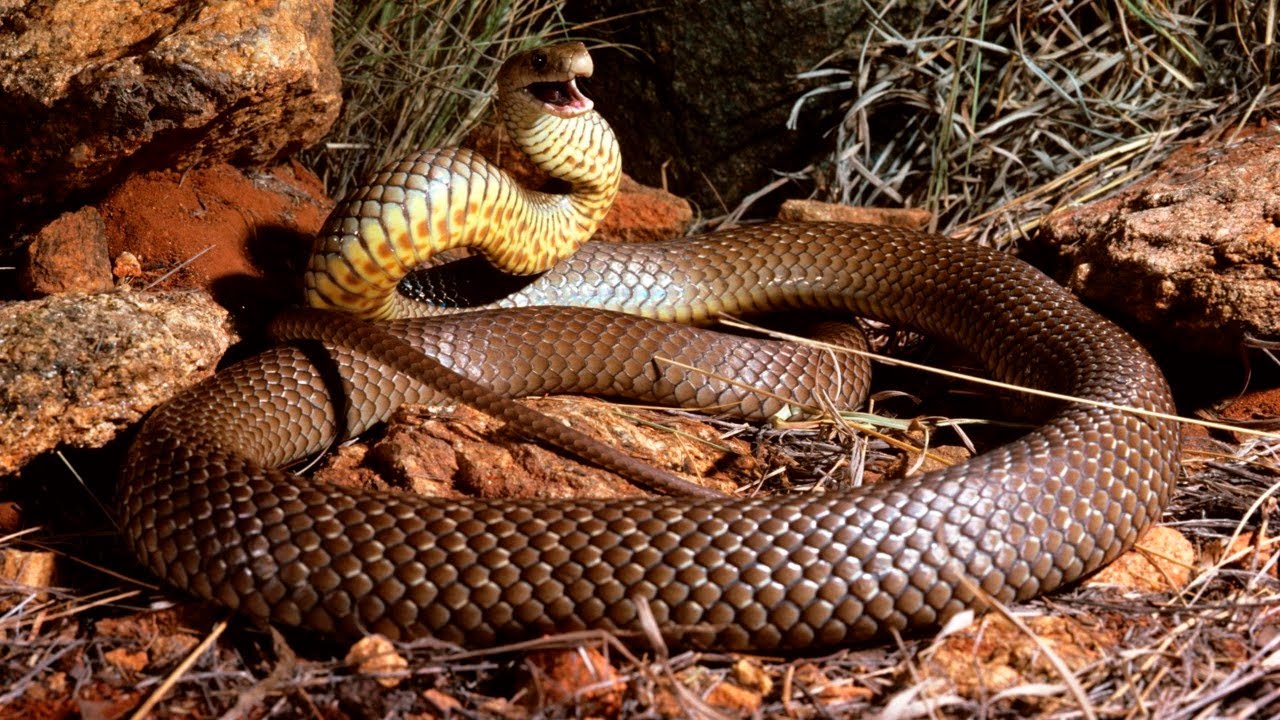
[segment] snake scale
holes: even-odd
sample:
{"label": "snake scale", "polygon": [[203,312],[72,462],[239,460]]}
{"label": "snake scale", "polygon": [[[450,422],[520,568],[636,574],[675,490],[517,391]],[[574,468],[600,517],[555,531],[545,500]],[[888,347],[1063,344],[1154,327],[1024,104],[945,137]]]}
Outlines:
{"label": "snake scale", "polygon": [[[1028,435],[956,466],[890,483],[817,494],[721,498],[685,497],[530,502],[441,499],[326,487],[278,468],[384,420],[398,404],[439,399],[439,391],[413,378],[419,350],[503,393],[594,392],[690,405],[727,402],[756,417],[776,410],[680,371],[655,369],[654,356],[742,363],[748,381],[795,393],[833,393],[821,382],[845,371],[822,353],[792,357],[787,345],[737,339],[657,321],[707,322],[715,314],[786,308],[837,310],[893,322],[970,350],[996,378],[1165,413],[1174,408],[1162,373],[1138,343],[1033,268],[1005,254],[936,235],[873,226],[773,223],[650,246],[584,244],[615,194],[620,164],[612,134],[574,84],[593,69],[582,45],[562,44],[520,54],[503,65],[497,100],[510,132],[531,157],[570,185],[569,193],[551,195],[522,190],[484,160],[464,150],[428,151],[389,167],[336,209],[316,247],[305,281],[312,306],[345,309],[376,323],[305,314],[288,335],[324,339],[323,347],[281,346],[226,369],[156,410],[141,429],[125,468],[119,508],[124,536],[143,563],[171,584],[259,619],[350,637],[370,632],[483,645],[578,628],[639,631],[645,605],[670,642],[729,650],[816,649],[885,637],[892,632],[932,627],[989,596],[1004,602],[1025,599],[1080,578],[1119,556],[1163,511],[1178,473],[1179,429],[1170,421],[1085,403],[1065,403]],[[506,272],[531,274],[503,305],[592,305],[656,319],[567,307],[494,310],[446,318],[386,319],[424,309],[395,287],[439,249],[473,245]],[[530,236],[546,244],[523,249]]]}

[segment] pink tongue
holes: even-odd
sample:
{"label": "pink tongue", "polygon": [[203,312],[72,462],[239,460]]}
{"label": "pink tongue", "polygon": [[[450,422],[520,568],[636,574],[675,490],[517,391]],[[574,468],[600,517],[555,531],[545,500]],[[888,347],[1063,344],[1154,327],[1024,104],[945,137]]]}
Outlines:
{"label": "pink tongue", "polygon": [[592,101],[580,92],[576,83],[576,79],[567,82],[567,87],[571,101],[573,106],[588,109],[592,108]]}
{"label": "pink tongue", "polygon": [[593,106],[593,102],[582,94],[578,88],[575,79],[560,83],[538,83],[529,87],[534,95],[551,108],[556,108],[551,112],[582,111],[590,110]]}

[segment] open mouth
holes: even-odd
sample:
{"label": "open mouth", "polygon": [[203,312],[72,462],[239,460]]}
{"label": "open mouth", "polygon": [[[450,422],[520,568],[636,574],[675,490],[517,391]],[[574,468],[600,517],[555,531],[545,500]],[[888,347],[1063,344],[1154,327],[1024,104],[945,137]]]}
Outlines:
{"label": "open mouth", "polygon": [[568,116],[579,114],[591,110],[593,102],[579,91],[575,77],[565,81],[536,82],[525,87],[531,94],[546,105],[548,110],[556,114]]}

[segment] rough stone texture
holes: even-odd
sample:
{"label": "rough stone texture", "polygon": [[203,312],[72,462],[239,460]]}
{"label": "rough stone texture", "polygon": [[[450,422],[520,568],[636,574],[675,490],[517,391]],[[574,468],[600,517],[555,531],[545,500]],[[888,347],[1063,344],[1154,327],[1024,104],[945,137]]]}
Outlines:
{"label": "rough stone texture", "polygon": [[[51,589],[56,581],[57,571],[57,554],[52,551],[37,550],[35,551],[20,549],[16,547],[0,547],[0,580],[26,589],[30,591]],[[26,593],[16,594],[0,597],[0,610],[7,612],[18,604],[19,598],[26,600]],[[38,593],[42,600],[46,598],[45,592]]]}
{"label": "rough stone texture", "polygon": [[248,166],[260,165],[314,143],[329,129],[340,108],[340,81],[333,55],[330,27],[331,0],[213,0],[205,3],[176,0],[37,0],[0,4],[0,212],[46,204],[83,191],[99,190],[129,170],[151,167],[188,167],[217,158]]}
{"label": "rough stone texture", "polygon": [[1036,241],[1056,254],[1057,277],[1085,299],[1155,335],[1188,350],[1234,354],[1244,333],[1263,338],[1280,338],[1280,130],[1273,125],[1256,128],[1235,139],[1208,139],[1174,153],[1161,167],[1139,183],[1101,201],[1054,215],[1045,221]]}
{"label": "rough stone texture", "polygon": [[69,292],[95,293],[110,290],[114,285],[104,222],[96,208],[88,207],[64,214],[35,233],[26,248],[26,258],[19,275],[19,285],[27,296],[36,297]]}
{"label": "rough stone texture", "polygon": [[60,295],[40,300],[0,305],[0,474],[12,473],[33,457],[63,444],[84,447],[100,447],[176,391],[210,374],[230,343],[225,311],[200,292],[172,293],[113,293],[93,295]]}
{"label": "rough stone texture", "polygon": [[665,240],[680,237],[687,233],[693,219],[692,209],[687,201],[661,189],[643,185],[624,174],[617,199],[592,239],[617,242],[644,242]]}
{"label": "rough stone texture", "polygon": [[1087,585],[1112,585],[1144,592],[1177,592],[1187,586],[1197,559],[1195,548],[1190,540],[1177,529],[1161,526],[1154,526],[1144,535],[1135,549],[1123,554],[1113,563],[1105,567],[1087,581]]}
{"label": "rough stone texture", "polygon": [[807,165],[824,145],[823,133],[829,124],[822,97],[807,106],[797,131],[784,129],[794,100],[822,81],[797,81],[796,74],[809,70],[847,41],[867,12],[863,3],[779,2],[775,0],[569,0],[564,11],[571,21],[592,22],[589,32],[609,46],[592,49],[596,71],[586,89],[621,137],[625,170],[645,184],[661,186],[696,201],[709,215],[720,212],[722,203],[732,208],[741,198],[775,179],[772,170],[795,171]]}
{"label": "rough stone texture", "polygon": [[529,653],[524,659],[528,670],[518,682],[514,696],[531,715],[553,708],[572,707],[580,717],[621,718],[628,686],[617,669],[600,649],[588,646],[584,647],[537,649]]}
{"label": "rough stone texture", "polygon": [[862,223],[902,227],[918,230],[927,230],[933,219],[933,214],[927,210],[906,208],[906,209],[859,207],[805,199],[791,199],[783,202],[778,214],[779,219],[795,221]]}
{"label": "rough stone texture", "polygon": [[[1046,615],[1022,617],[1022,622],[1029,632],[996,613],[990,613],[963,631],[940,638],[912,675],[911,682],[918,683],[924,680],[942,683],[964,697],[985,697],[1004,690],[1041,686],[1061,682],[1061,668],[1055,666],[1055,661],[1074,674],[1099,661],[1108,648],[1122,647],[1123,638],[1110,627],[1097,622],[1085,622],[1072,616]],[[1019,696],[1019,710],[1029,716],[1049,715],[1049,708],[1060,709],[1061,698],[1048,694],[1024,693]]]}
{"label": "rough stone texture", "polygon": [[[392,416],[383,435],[365,451],[342,451],[314,474],[317,479],[352,487],[380,487],[379,476],[395,486],[429,496],[509,498],[625,497],[645,494],[635,486],[613,474],[512,432],[504,423],[466,406],[453,408],[438,419],[418,408],[404,408]],[[682,474],[688,479],[727,492],[759,476],[760,470],[748,444],[736,439],[721,439],[717,430],[701,422],[635,408],[624,408],[592,398],[548,397],[521,401],[652,465]],[[639,416],[639,422],[625,416]]]}
{"label": "rough stone texture", "polygon": [[[134,286],[144,287],[163,278],[161,288],[205,288],[227,308],[265,311],[298,301],[301,271],[315,236],[332,206],[319,179],[298,164],[288,163],[249,173],[222,163],[186,173],[154,172],[133,176],[116,188],[98,205],[104,219],[112,258],[116,258],[123,274],[132,274],[135,261],[141,273]],[[126,269],[118,260],[133,255]]]}
{"label": "rough stone texture", "polygon": [[[662,189],[642,185],[624,173],[617,198],[592,239],[601,241],[636,242],[665,240],[683,236],[688,231],[693,219],[692,208],[686,200]],[[565,191],[543,171],[536,167],[528,157],[510,142],[502,126],[495,124],[483,124],[468,137],[465,144],[476,150],[508,172],[521,186],[559,192]]]}

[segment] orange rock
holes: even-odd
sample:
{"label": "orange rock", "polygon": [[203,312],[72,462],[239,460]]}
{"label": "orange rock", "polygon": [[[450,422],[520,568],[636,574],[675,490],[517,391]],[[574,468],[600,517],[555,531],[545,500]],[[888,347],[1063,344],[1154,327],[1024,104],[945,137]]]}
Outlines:
{"label": "orange rock", "polygon": [[19,503],[11,501],[2,501],[0,504],[0,534],[6,534],[15,532],[25,527],[23,509]]}
{"label": "orange rock", "polygon": [[773,678],[760,663],[752,659],[741,658],[734,663],[733,670],[734,679],[742,687],[758,691],[760,695],[767,696],[772,693],[774,686]]}
{"label": "orange rock", "polygon": [[815,695],[826,704],[836,704],[854,701],[867,701],[876,695],[871,689],[851,684],[852,680],[843,678],[838,680],[833,680],[816,664],[809,662],[797,664],[789,685],[791,698]]}
{"label": "orange rock", "polygon": [[376,682],[389,689],[397,687],[408,675],[408,661],[397,650],[394,644],[383,635],[373,634],[362,638],[351,646],[345,657],[345,662],[359,672],[376,675]]}
{"label": "orange rock", "polygon": [[95,208],[86,207],[76,211],[65,213],[39,230],[32,238],[27,247],[26,260],[19,274],[19,283],[24,293],[32,297],[72,292],[91,293],[108,291],[114,287],[103,219]]}
{"label": "orange rock", "polygon": [[615,717],[620,713],[626,685],[616,670],[599,650],[587,646],[574,649],[531,652],[526,658],[531,674],[523,688],[535,710],[552,705],[571,705],[578,716]]}
{"label": "orange rock", "polygon": [[[1003,617],[990,613],[967,629],[940,641],[935,649],[920,666],[920,677],[912,678],[913,683],[932,677],[939,677],[952,684],[960,694],[969,697],[988,696],[999,691],[1030,684],[1059,684],[1061,679],[1039,643]],[[1097,660],[1106,648],[1115,646],[1119,637],[1107,637],[1096,628],[1067,617],[1047,615],[1023,619],[1031,632],[1073,672]]]}
{"label": "orange rock", "polygon": [[223,159],[245,166],[265,165],[320,140],[337,117],[341,107],[341,80],[335,62],[330,28],[331,2],[291,0],[269,3],[214,2],[192,5],[172,0],[121,2],[114,0],[82,0],[50,3],[6,3],[0,41],[7,50],[0,58],[0,124],[23,130],[3,133],[0,150],[0,208],[46,204],[76,193],[98,189],[135,167],[183,167]]}
{"label": "orange rock", "polygon": [[663,190],[643,185],[624,175],[618,197],[593,239],[620,242],[644,242],[665,240],[680,237],[687,232],[693,218],[692,209],[686,200]]}
{"label": "orange rock", "polygon": [[[1280,231],[1276,221],[1280,182],[1280,133],[1273,122],[1263,120],[1237,134],[1208,130],[1202,142],[1183,145],[1154,170],[1143,172],[1141,180],[1088,204],[1066,207],[1044,219],[1039,232],[1030,237],[1038,253],[1075,293],[1092,305],[1143,329],[1148,338],[1167,340],[1172,348],[1235,357],[1244,334],[1263,338],[1280,336]],[[1056,261],[1045,255],[1056,252]]]}
{"label": "orange rock", "polygon": [[[643,494],[638,487],[612,473],[511,432],[503,422],[468,407],[457,407],[438,417],[405,408],[393,415],[384,434],[368,451],[365,462],[357,466],[344,459],[317,472],[317,478],[350,486],[377,486],[372,476],[381,474],[390,484],[432,496],[476,496],[490,498],[624,497]],[[550,397],[522,401],[650,464],[680,473],[695,481],[727,492],[759,475],[758,464],[748,444],[735,439],[720,439],[718,431],[705,423],[637,408],[619,410],[618,406],[592,398]],[[622,413],[642,417],[640,422],[626,418]]]}
{"label": "orange rock", "polygon": [[[32,551],[22,550],[12,547],[0,547],[0,578],[9,583],[33,589],[46,588],[53,586],[56,573],[56,555],[49,551]],[[22,597],[21,593],[8,594],[0,605],[0,609],[8,609]]]}
{"label": "orange rock", "polygon": [[135,278],[139,278],[143,276],[143,270],[137,256],[130,252],[126,251],[120,253],[115,259],[112,265],[112,273],[117,279],[124,280]]}
{"label": "orange rock", "polygon": [[705,699],[707,703],[745,717],[756,713],[763,704],[763,698],[759,692],[747,689],[730,682],[719,682],[706,695]]}
{"label": "orange rock", "polygon": [[[1280,388],[1265,388],[1265,389],[1249,391],[1227,403],[1216,413],[1222,422],[1272,420],[1280,417]],[[1186,434],[1201,437],[1209,436],[1209,431],[1201,426],[1187,425]],[[1252,436],[1236,435],[1232,438],[1236,442],[1242,442]],[[1213,434],[1221,435],[1216,429]]]}
{"label": "orange rock", "polygon": [[784,202],[778,213],[779,219],[812,222],[832,222],[859,223],[903,227],[920,230],[927,229],[934,216],[927,210],[907,208],[879,208],[857,207],[813,200],[792,199]]}
{"label": "orange rock", "polygon": [[1122,556],[1088,580],[1089,585],[1114,585],[1149,592],[1175,591],[1184,587],[1189,582],[1196,558],[1195,549],[1187,538],[1177,530],[1162,526],[1155,526],[1140,540],[1137,547]]}
{"label": "orange rock", "polygon": [[135,674],[141,672],[149,663],[148,652],[141,650],[132,650],[128,648],[121,647],[105,652],[103,657],[114,666],[127,674]]}
{"label": "orange rock", "polygon": [[437,689],[432,688],[423,692],[423,698],[430,703],[442,714],[438,716],[433,714],[432,717],[449,717],[462,710],[462,703],[455,697]]}

